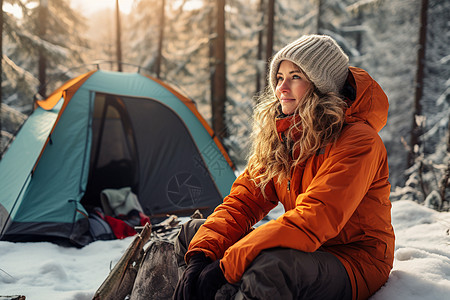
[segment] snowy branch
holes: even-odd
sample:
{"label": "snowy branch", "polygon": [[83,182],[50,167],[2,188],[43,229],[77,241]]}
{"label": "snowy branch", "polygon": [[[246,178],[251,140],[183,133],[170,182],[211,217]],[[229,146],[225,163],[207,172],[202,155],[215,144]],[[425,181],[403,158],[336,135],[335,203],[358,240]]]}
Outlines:
{"label": "snowy branch", "polygon": [[383,5],[384,0],[361,0],[347,7],[347,11],[351,13],[358,13],[358,11],[368,8],[368,7],[373,8],[379,7],[382,3]]}
{"label": "snowy branch", "polygon": [[31,74],[31,73],[17,65],[10,59],[5,55],[3,55],[3,62],[5,63],[4,68],[5,66],[4,71],[9,79],[13,86],[14,87],[22,80],[24,80],[33,85],[38,86],[39,82],[40,81]]}

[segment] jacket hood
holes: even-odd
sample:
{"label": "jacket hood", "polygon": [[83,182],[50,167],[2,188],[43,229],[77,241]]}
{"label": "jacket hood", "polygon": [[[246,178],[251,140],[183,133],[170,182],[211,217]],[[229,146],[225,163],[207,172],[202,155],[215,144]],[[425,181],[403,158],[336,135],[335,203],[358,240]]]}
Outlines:
{"label": "jacket hood", "polygon": [[386,125],[389,105],[387,96],[386,95],[380,86],[367,72],[362,69],[354,67],[349,67],[349,72],[347,80],[347,83],[351,85],[357,93],[351,97],[346,99],[349,107],[346,111],[346,123],[364,122],[367,123],[378,132]]}

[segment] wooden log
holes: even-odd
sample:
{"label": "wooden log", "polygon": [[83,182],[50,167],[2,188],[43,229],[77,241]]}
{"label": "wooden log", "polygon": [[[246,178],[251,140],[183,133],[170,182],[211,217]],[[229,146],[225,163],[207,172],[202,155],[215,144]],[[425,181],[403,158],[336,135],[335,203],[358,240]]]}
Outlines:
{"label": "wooden log", "polygon": [[137,235],[108,276],[96,292],[92,300],[121,300],[128,296],[132,290],[135,279],[144,256],[144,252],[143,247],[150,237],[151,233],[151,225],[147,223],[139,235]]}
{"label": "wooden log", "polygon": [[166,299],[171,299],[178,281],[178,269],[174,252],[174,245],[170,242],[162,240],[152,240],[146,251],[142,264],[139,270],[131,293],[130,300]]}

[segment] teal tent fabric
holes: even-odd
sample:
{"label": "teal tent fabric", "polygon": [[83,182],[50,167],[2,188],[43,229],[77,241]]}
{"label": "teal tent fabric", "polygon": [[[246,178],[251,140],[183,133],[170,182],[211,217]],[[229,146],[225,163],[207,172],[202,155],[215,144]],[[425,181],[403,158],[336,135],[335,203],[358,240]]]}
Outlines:
{"label": "teal tent fabric", "polygon": [[16,213],[18,207],[20,207],[24,191],[28,185],[31,179],[31,172],[40,154],[50,132],[54,124],[61,105],[61,102],[53,110],[49,111],[38,108],[27,120],[0,162],[0,224],[2,230],[5,229],[5,223],[9,221],[9,214],[13,217]]}
{"label": "teal tent fabric", "polygon": [[[38,107],[29,118],[0,162],[0,238],[4,240],[54,240],[65,239],[76,245],[89,243],[88,211],[99,204],[98,189],[106,187],[122,187],[129,184],[138,196],[145,213],[152,217],[172,213],[188,213],[199,208],[209,214],[228,192],[235,179],[234,172],[208,131],[196,116],[177,95],[152,79],[137,73],[122,73],[97,70],[75,92],[70,100],[62,99],[50,112]],[[109,166],[125,166],[129,167],[126,172],[108,170],[102,173],[103,169]],[[65,100],[67,105],[62,109]]]}

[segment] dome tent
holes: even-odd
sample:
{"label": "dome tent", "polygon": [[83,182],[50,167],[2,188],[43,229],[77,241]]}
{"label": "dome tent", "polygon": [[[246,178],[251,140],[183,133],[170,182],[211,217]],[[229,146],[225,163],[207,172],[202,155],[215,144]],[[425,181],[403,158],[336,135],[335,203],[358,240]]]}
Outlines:
{"label": "dome tent", "polygon": [[145,214],[154,218],[168,214],[188,214],[197,209],[208,215],[226,195],[235,179],[232,163],[224,148],[204,119],[200,116],[193,102],[159,80],[137,73],[124,73],[96,70],[84,74],[70,80],[52,93],[47,99],[37,102],[37,108],[27,120],[0,162],[0,239],[14,241],[66,239],[77,245],[86,244],[82,236],[88,229],[87,211],[91,207],[100,206],[99,193],[106,188],[119,188],[129,186],[137,196]]}

